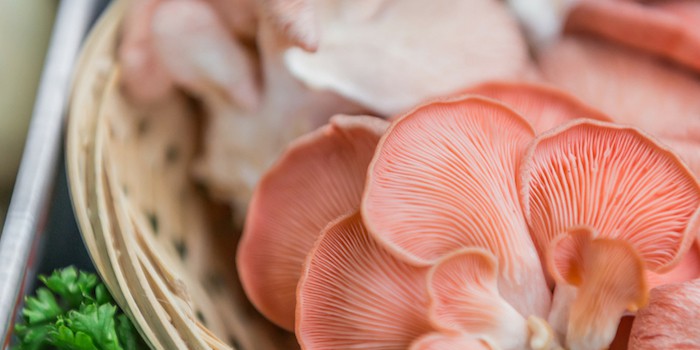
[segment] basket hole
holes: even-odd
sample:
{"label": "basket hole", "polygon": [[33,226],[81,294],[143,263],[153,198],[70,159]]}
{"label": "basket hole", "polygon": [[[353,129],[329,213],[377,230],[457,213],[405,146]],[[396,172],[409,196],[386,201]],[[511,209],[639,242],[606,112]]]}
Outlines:
{"label": "basket hole", "polygon": [[228,343],[231,346],[235,349],[238,350],[242,350],[245,348],[243,348],[238,340],[232,336],[229,336]]}
{"label": "basket hole", "polygon": [[155,235],[158,235],[159,233],[159,220],[157,216],[153,213],[147,213],[148,220],[151,227]]}
{"label": "basket hole", "polygon": [[206,327],[207,326],[206,322],[207,323],[203,313],[199,310],[196,311],[196,316],[200,323]]}
{"label": "basket hole", "polygon": [[207,284],[212,294],[220,294],[225,288],[226,284],[224,280],[221,275],[217,273],[212,271],[207,274],[206,284]]}
{"label": "basket hole", "polygon": [[148,132],[150,128],[150,123],[147,117],[144,116],[139,119],[137,126],[137,133],[139,137],[141,137],[145,136]]}
{"label": "basket hole", "polygon": [[186,260],[188,251],[187,252],[187,247],[182,239],[174,239],[173,243],[178,254],[178,255],[182,261]]}
{"label": "basket hole", "polygon": [[167,164],[171,164],[175,163],[179,160],[180,154],[179,149],[174,145],[169,145],[166,150],[165,155],[165,160]]}

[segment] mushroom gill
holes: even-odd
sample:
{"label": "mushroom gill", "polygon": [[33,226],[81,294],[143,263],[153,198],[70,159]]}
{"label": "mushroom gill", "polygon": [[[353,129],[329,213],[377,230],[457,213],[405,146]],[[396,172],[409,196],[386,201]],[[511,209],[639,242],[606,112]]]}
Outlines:
{"label": "mushroom gill", "polygon": [[649,305],[638,312],[633,323],[629,343],[629,349],[640,350],[675,349],[700,349],[700,279],[682,283],[665,285],[652,289],[649,298]]}
{"label": "mushroom gill", "polygon": [[570,306],[566,328],[566,345],[569,350],[596,350],[608,348],[615,336],[621,316],[627,311],[635,311],[646,305],[648,293],[644,272],[644,262],[629,243],[619,239],[595,238],[598,234],[588,227],[577,227],[553,240],[549,248],[548,267],[558,284],[568,284],[577,287],[575,298]]}
{"label": "mushroom gill", "polygon": [[318,48],[314,53],[293,46],[285,54],[285,63],[294,76],[312,87],[329,89],[374,111],[387,116],[402,113],[425,100],[452,93],[469,85],[492,79],[518,79],[530,73],[531,66],[525,41],[521,34],[516,21],[502,2],[494,0],[434,0],[427,3],[422,0],[393,1],[389,0],[323,0],[311,2],[319,24],[320,36]]}
{"label": "mushroom gill", "polygon": [[518,162],[534,135],[532,128],[517,113],[495,101],[474,96],[435,102],[421,106],[393,122],[389,130],[383,137],[368,171],[367,181],[362,204],[363,217],[368,229],[377,239],[403,259],[418,264],[428,265],[463,247],[478,247],[486,249],[499,259],[499,283],[501,294],[525,317],[532,315],[543,317],[549,309],[550,293],[546,285],[541,265],[524,221],[518,200],[515,179]]}
{"label": "mushroom gill", "polygon": [[295,293],[303,262],[320,233],[327,223],[341,215],[358,209],[364,184],[365,174],[377,143],[388,123],[382,119],[366,116],[345,116],[339,115],[332,118],[329,124],[293,142],[272,168],[264,175],[253,196],[238,251],[237,264],[243,286],[250,300],[269,319],[284,328],[291,330],[294,326]]}
{"label": "mushroom gill", "polygon": [[610,116],[616,123],[632,125],[659,138],[661,142],[672,148],[684,160],[697,176],[700,176],[700,97],[700,82],[697,78],[678,68],[666,65],[643,53],[584,38],[569,37],[564,38],[544,52],[539,58],[542,73],[546,80],[575,95],[588,104]]}
{"label": "mushroom gill", "polygon": [[610,118],[585,104],[577,98],[553,86],[523,82],[504,82],[487,82],[468,89],[465,92],[484,96],[498,100],[512,108],[526,119],[533,127],[538,134],[559,126],[569,121],[581,118],[587,118],[610,122]]}
{"label": "mushroom gill", "polygon": [[590,120],[573,121],[557,130],[539,136],[530,147],[525,157],[519,178],[523,210],[531,233],[540,253],[544,255],[550,242],[559,234],[573,227],[585,225],[597,230],[602,237],[621,239],[630,242],[644,260],[648,269],[662,273],[673,267],[688,250],[698,229],[700,210],[700,184],[675,154],[652,140],[635,128]]}
{"label": "mushroom gill", "polygon": [[416,339],[432,330],[428,317],[428,298],[426,286],[427,268],[415,267],[400,260],[378,244],[364,227],[359,212],[341,217],[328,225],[307,259],[298,290],[296,335],[303,349],[406,349]]}
{"label": "mushroom gill", "polygon": [[586,0],[578,2],[572,9],[568,17],[565,27],[567,32],[592,34],[602,38],[634,48],[643,50],[665,58],[670,59],[700,72],[700,30],[697,23],[700,18],[700,4],[696,1],[680,0],[639,2],[634,1]]}
{"label": "mushroom gill", "polygon": [[656,273],[652,271],[647,271],[647,277],[650,288],[652,288],[666,284],[677,283],[693,280],[700,278],[700,240],[696,239],[680,262],[672,269],[664,273]]}
{"label": "mushroom gill", "polygon": [[[618,240],[631,248],[609,248],[618,251],[633,251],[619,254],[629,261],[634,261],[628,256],[639,255],[643,268],[658,273],[666,272],[679,262],[695,239],[700,213],[700,186],[676,155],[654,142],[636,129],[592,120],[573,121],[560,128],[540,136],[532,143],[523,162],[519,184],[521,191],[523,210],[534,240],[544,261],[549,261],[550,271],[559,281],[555,291],[549,321],[559,334],[567,333],[567,337],[581,338],[585,332],[579,331],[572,333],[572,323],[604,325],[607,333],[597,341],[611,341],[622,313],[612,307],[605,315],[610,323],[577,317],[574,310],[580,299],[588,297],[581,290],[596,290],[588,284],[595,280],[585,277],[580,270],[586,263],[584,258],[587,245],[580,242],[592,239],[593,231],[598,232],[594,238]],[[560,242],[558,235],[580,226],[590,227],[587,238]],[[596,262],[601,273],[621,263],[612,260],[612,256]],[[568,259],[560,259],[547,249],[552,249]],[[640,279],[647,281],[643,274]]]}
{"label": "mushroom gill", "polygon": [[434,332],[426,335],[418,339],[412,343],[408,350],[453,350],[457,349],[480,350],[494,350],[499,348],[495,348],[485,341],[463,334],[449,334]]}
{"label": "mushroom gill", "polygon": [[[498,349],[509,350],[529,349],[529,341],[531,337],[539,339],[553,339],[552,335],[531,334],[530,322],[516,311],[499,293],[498,284],[498,268],[496,259],[491,253],[479,248],[466,248],[444,258],[432,267],[428,275],[428,289],[431,300],[430,309],[430,316],[437,328],[446,331],[461,332],[486,341]],[[538,327],[533,329],[548,332],[549,327]],[[540,343],[538,349],[550,349]]]}

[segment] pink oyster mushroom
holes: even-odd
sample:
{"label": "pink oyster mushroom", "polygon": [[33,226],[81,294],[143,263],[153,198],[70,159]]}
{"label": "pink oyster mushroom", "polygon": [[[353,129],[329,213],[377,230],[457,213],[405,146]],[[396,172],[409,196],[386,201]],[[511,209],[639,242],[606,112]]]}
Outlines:
{"label": "pink oyster mushroom", "polygon": [[566,31],[572,33],[582,33],[591,35],[626,46],[644,51],[663,58],[668,59],[700,72],[700,28],[697,23],[700,19],[700,3],[693,0],[616,1],[612,0],[581,0],[574,5],[566,21]]}
{"label": "pink oyster mushroom", "polygon": [[521,213],[515,181],[520,159],[535,135],[529,124],[511,109],[495,101],[476,97],[467,97],[422,105],[394,122],[381,142],[369,171],[362,206],[363,217],[368,229],[387,247],[407,261],[426,266],[463,247],[480,247],[494,254],[499,260],[499,289],[504,298],[525,317],[532,315],[545,317],[549,309],[550,296],[540,262]]}
{"label": "pink oyster mushroom", "polygon": [[[303,349],[438,349],[465,346],[487,349],[525,349],[530,339],[552,338],[551,332],[543,335],[535,332],[548,332],[547,328],[533,327],[498,295],[496,259],[489,253],[479,248],[467,249],[447,258],[430,269],[409,264],[382,247],[365,228],[358,212],[340,218],[327,226],[308,258],[299,284],[297,307],[297,337]],[[535,349],[549,349],[549,347],[531,347]]]}
{"label": "pink oyster mushroom", "polygon": [[342,217],[329,225],[309,256],[300,281],[297,302],[297,317],[296,334],[302,349],[406,349],[417,338],[433,329],[428,319],[429,298],[425,287],[428,268],[412,266],[397,258],[377,243],[364,227],[358,213]]}
{"label": "pink oyster mushroom", "polygon": [[377,143],[388,125],[387,121],[367,116],[334,116],[329,124],[293,142],[261,180],[252,199],[238,251],[237,264],[243,286],[250,300],[265,316],[278,325],[289,330],[294,330],[296,289],[304,260],[324,227],[332,220],[348,212],[358,210],[366,171]]}
{"label": "pink oyster mushroom", "polygon": [[694,77],[679,69],[665,65],[650,57],[637,52],[588,39],[569,37],[564,39],[540,55],[541,70],[545,79],[578,97],[585,102],[611,116],[614,122],[635,126],[659,138],[661,142],[671,147],[686,162],[696,175],[700,175],[700,98],[700,82]]}
{"label": "pink oyster mushroom", "polygon": [[513,109],[526,119],[533,127],[537,133],[542,133],[570,121],[581,118],[593,119],[603,121],[610,121],[609,117],[585,104],[574,96],[552,85],[547,85],[539,83],[506,81],[491,81],[466,89],[464,93],[480,95],[500,101]]}
{"label": "pink oyster mushroom", "polygon": [[695,349],[700,348],[700,311],[700,279],[682,283],[665,285],[651,290],[649,297],[649,305],[638,312],[630,333],[629,348],[637,350],[676,349]]}
{"label": "pink oyster mushroom", "polygon": [[[297,298],[295,326],[298,338],[304,349],[344,348],[349,347],[403,349],[407,348],[436,349],[464,346],[504,349],[560,349],[559,341],[567,341],[570,348],[602,348],[611,342],[622,312],[644,308],[648,291],[645,270],[655,261],[653,249],[632,240],[595,234],[593,228],[580,229],[587,234],[564,234],[555,236],[551,255],[558,264],[550,263],[548,272],[562,285],[572,285],[573,297],[558,299],[566,304],[557,308],[568,311],[560,339],[545,320],[527,309],[537,310],[525,304],[539,297],[550,303],[550,293],[541,275],[542,296],[527,297],[534,289],[524,282],[521,299],[507,297],[501,264],[523,247],[479,245],[479,232],[465,231],[466,240],[454,239],[443,245],[438,234],[422,234],[426,242],[408,244],[406,251],[384,236],[393,226],[370,227],[368,216],[349,214],[330,223],[307,257],[296,293]],[[638,162],[651,175],[666,165],[681,178],[689,173],[673,155],[634,130],[595,121],[572,122],[533,141],[533,133],[523,118],[500,103],[482,98],[467,96],[424,105],[396,120],[380,140],[369,168],[361,212],[377,216],[377,209],[368,210],[365,201],[375,200],[377,175],[383,161],[392,166],[390,175],[400,179],[415,174],[410,182],[385,182],[384,196],[404,193],[377,221],[427,202],[435,209],[403,216],[409,223],[398,222],[398,226],[411,235],[409,227],[420,233],[424,226],[442,230],[459,225],[443,219],[466,216],[472,225],[483,229],[481,236],[493,242],[500,241],[508,230],[489,230],[489,225],[526,219],[519,207],[513,211],[487,209],[495,203],[518,205],[517,186],[512,199],[494,199],[495,189],[511,188],[505,184],[468,194],[482,214],[470,216],[469,203],[461,205],[459,215],[444,209],[454,205],[469,183],[453,173],[444,174],[453,184],[440,187],[433,174],[414,170],[419,161],[437,160],[443,163],[433,169],[457,168],[470,176],[477,188],[480,180],[493,187],[493,178],[476,177],[480,172],[503,173],[502,182],[517,182],[518,169],[538,169],[533,159],[564,146],[559,145],[536,151],[542,141],[584,124],[608,130],[612,140],[633,138],[625,151],[655,154],[668,162]],[[503,135],[514,141],[513,130],[525,130],[530,137],[512,165],[496,167],[483,159],[497,159],[509,149],[496,141]],[[658,222],[680,226],[671,206],[684,202],[670,199],[683,182],[676,181],[669,191],[661,190]],[[590,290],[610,281],[602,291],[617,301],[580,311]],[[534,263],[542,275],[542,267],[529,233],[526,229],[517,243],[529,245]],[[684,242],[658,247],[658,256],[682,255]],[[485,156],[468,158],[471,149],[477,149]],[[422,140],[421,134],[435,136],[431,143]],[[590,339],[592,345],[579,345],[577,340]],[[266,206],[260,206],[259,215],[264,218]],[[308,216],[298,211],[289,218]],[[605,332],[600,332],[590,325],[605,327]],[[461,158],[451,161],[450,151]],[[421,192],[436,197],[417,197]],[[546,315],[551,311],[547,305],[542,312]],[[697,193],[679,191],[690,197]],[[327,191],[331,198],[336,191]]]}
{"label": "pink oyster mushroom", "polygon": [[[561,335],[566,334],[566,345],[573,349],[598,349],[612,342],[618,324],[626,309],[633,312],[642,304],[639,294],[626,294],[631,285],[647,286],[644,269],[660,273],[668,271],[678,264],[695,240],[700,217],[700,185],[676,155],[634,128],[583,119],[540,136],[532,143],[524,160],[519,180],[525,217],[540,254],[549,261],[560,255],[572,261],[563,268],[550,267],[550,274],[570,277],[558,278],[549,322]],[[588,226],[588,240],[595,242],[598,237],[620,242],[619,254],[598,254],[594,262],[588,262],[582,250],[566,248],[588,246],[576,237],[562,241],[562,234],[577,226]],[[627,259],[629,265],[640,259],[639,267],[618,271],[637,282],[620,285],[614,284],[619,277],[611,268],[623,265],[622,259]],[[601,266],[588,269],[587,279],[574,271],[584,266]]]}
{"label": "pink oyster mushroom", "polygon": [[[696,176],[700,176],[700,98],[700,82],[688,72],[662,63],[648,55],[588,39],[570,37],[564,39],[541,55],[540,59],[543,76],[548,80],[608,114],[618,123],[632,125],[652,134],[678,154]],[[682,263],[660,280],[671,278],[677,281],[700,278],[700,240],[697,240]],[[660,279],[650,275],[652,285],[659,284],[653,281]]]}

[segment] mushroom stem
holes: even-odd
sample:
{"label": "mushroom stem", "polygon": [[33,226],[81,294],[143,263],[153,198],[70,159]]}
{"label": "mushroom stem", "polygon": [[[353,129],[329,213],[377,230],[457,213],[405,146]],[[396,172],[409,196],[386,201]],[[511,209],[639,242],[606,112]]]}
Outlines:
{"label": "mushroom stem", "polygon": [[528,345],[535,350],[544,350],[557,349],[558,345],[551,327],[542,319],[536,316],[529,316],[526,321],[501,295],[498,285],[498,268],[496,258],[488,251],[478,248],[465,248],[440,260],[431,270],[428,276],[428,288],[431,301],[430,310],[431,320],[437,329],[447,332],[457,332],[488,341],[497,349],[527,349]]}
{"label": "mushroom stem", "polygon": [[548,317],[548,321],[557,337],[560,340],[565,339],[570,308],[571,303],[576,299],[578,288],[574,286],[566,284],[557,284],[553,294],[552,307]]}
{"label": "mushroom stem", "polygon": [[563,350],[555,335],[554,331],[548,322],[541,318],[536,316],[530,316],[527,320],[527,325],[529,332],[529,345],[532,350]]}
{"label": "mushroom stem", "polygon": [[[647,303],[648,293],[643,260],[630,243],[617,239],[594,238],[598,234],[588,227],[579,227],[559,236],[551,244],[548,257],[548,265],[559,285],[566,284],[578,287],[569,309],[566,336],[566,344],[570,350],[598,350],[607,348],[614,338],[621,318],[627,311],[635,312]],[[555,310],[555,313],[565,314],[566,310]],[[561,298],[571,297],[566,293],[562,293]],[[556,305],[567,305],[557,301]]]}

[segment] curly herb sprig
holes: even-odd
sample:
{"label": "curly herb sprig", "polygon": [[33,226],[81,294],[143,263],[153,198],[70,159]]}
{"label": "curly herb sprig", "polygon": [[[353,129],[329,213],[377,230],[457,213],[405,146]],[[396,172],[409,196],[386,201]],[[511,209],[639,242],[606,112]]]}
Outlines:
{"label": "curly herb sprig", "polygon": [[19,341],[13,350],[139,350],[148,348],[127,316],[118,308],[105,286],[95,274],[79,271],[72,266],[64,269],[55,271],[49,276],[39,276],[40,281],[46,286],[38,289],[35,296],[27,297],[22,314],[23,320],[15,326],[15,333]]}

